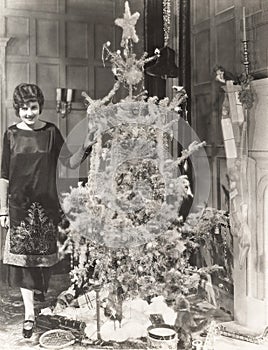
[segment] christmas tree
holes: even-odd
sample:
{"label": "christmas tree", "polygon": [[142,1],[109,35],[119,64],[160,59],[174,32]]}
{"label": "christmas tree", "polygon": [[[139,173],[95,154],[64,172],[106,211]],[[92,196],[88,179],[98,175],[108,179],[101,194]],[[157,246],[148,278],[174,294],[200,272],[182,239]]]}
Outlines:
{"label": "christmas tree", "polygon": [[[94,100],[84,93],[88,105],[87,109],[89,128],[97,128],[96,142],[92,149],[88,184],[74,188],[64,197],[63,208],[71,224],[69,240],[73,261],[71,276],[73,286],[78,294],[94,285],[110,286],[114,293],[120,300],[137,297],[147,300],[160,295],[167,299],[174,299],[178,309],[182,299],[198,290],[201,274],[209,273],[210,267],[200,269],[190,264],[190,258],[200,245],[199,239],[202,232],[195,236],[191,219],[185,224],[178,213],[185,197],[192,195],[189,181],[186,175],[179,175],[179,166],[184,164],[186,159],[203,147],[204,143],[193,140],[179,157],[173,157],[169,150],[170,141],[174,138],[173,127],[179,120],[178,110],[187,97],[184,88],[177,88],[173,99],[165,98],[159,101],[157,97],[146,98],[146,92],[143,88],[143,71],[146,63],[156,58],[159,53],[149,59],[146,52],[138,59],[133,51],[133,44],[139,40],[135,30],[138,13],[131,14],[126,1],[124,17],[115,21],[123,30],[121,45],[122,51],[110,52],[110,42],[103,45],[103,61],[110,59],[115,77],[115,83],[109,94],[102,99]],[[128,96],[116,104],[110,101],[121,85],[128,90]],[[202,216],[199,212],[189,218],[202,222]],[[223,214],[211,225],[210,230],[219,224]],[[205,225],[205,230],[209,233],[209,228]]]}

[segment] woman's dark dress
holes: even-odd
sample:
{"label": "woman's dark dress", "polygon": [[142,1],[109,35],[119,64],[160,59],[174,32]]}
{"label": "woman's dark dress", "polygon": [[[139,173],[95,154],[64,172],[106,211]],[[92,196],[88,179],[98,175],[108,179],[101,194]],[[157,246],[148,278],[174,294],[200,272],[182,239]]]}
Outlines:
{"label": "woman's dark dress", "polygon": [[[58,262],[57,249],[57,241],[58,225],[60,218],[60,207],[57,193],[56,182],[57,164],[64,141],[59,130],[51,123],[47,123],[43,128],[35,130],[23,130],[14,125],[8,128],[4,136],[1,177],[9,181],[9,205],[10,227],[6,240],[4,255],[4,263],[9,265],[9,285],[46,291],[50,274],[49,268]],[[68,159],[70,155],[67,148],[61,155],[64,160]]]}

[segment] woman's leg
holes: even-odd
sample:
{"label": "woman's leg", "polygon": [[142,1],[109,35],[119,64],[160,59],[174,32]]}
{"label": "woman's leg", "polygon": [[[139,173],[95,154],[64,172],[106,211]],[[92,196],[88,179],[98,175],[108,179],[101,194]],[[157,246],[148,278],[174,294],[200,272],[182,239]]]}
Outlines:
{"label": "woman's leg", "polygon": [[34,305],[33,290],[28,289],[24,288],[20,288],[24,304],[25,312],[25,320],[30,320],[34,321],[35,317],[34,310]]}

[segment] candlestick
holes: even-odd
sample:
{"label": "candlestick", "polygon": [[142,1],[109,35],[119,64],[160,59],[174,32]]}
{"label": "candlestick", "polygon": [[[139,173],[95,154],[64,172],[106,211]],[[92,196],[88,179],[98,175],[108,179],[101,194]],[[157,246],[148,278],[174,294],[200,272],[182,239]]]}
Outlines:
{"label": "candlestick", "polygon": [[66,100],[67,102],[71,102],[72,100],[72,89],[67,89],[67,96]]}
{"label": "candlestick", "polygon": [[243,63],[245,68],[246,75],[249,75],[249,64],[250,66],[248,51],[248,42],[247,40],[243,40],[243,53],[244,59]]}
{"label": "candlestick", "polygon": [[[57,113],[61,115],[62,118],[64,118],[71,112],[72,108],[72,98],[73,90],[71,89],[67,89],[67,94],[65,94],[66,90],[66,89],[57,88],[56,91],[56,109]],[[66,97],[66,103],[65,100],[65,95]]]}
{"label": "candlestick", "polygon": [[249,64],[250,66],[248,51],[248,42],[246,32],[246,10],[244,6],[242,9],[242,15],[243,39],[242,41],[243,45],[243,54],[244,60],[243,65],[244,63],[245,71],[246,75],[249,75]]}
{"label": "candlestick", "polygon": [[243,13],[242,17],[243,27],[243,41],[246,41],[247,40],[246,35],[246,18],[245,11],[245,7],[243,7]]}
{"label": "candlestick", "polygon": [[61,88],[57,88],[56,91],[56,101],[61,101]]}

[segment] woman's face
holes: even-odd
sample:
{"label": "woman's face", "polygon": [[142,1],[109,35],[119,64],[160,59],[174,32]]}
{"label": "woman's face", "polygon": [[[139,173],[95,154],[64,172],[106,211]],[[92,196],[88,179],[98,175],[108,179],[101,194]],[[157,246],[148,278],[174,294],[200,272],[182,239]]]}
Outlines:
{"label": "woman's face", "polygon": [[34,102],[29,102],[25,104],[21,107],[19,109],[19,116],[22,122],[23,122],[27,125],[31,126],[35,124],[38,121],[40,113],[40,107],[38,102],[36,101],[32,101]]}

